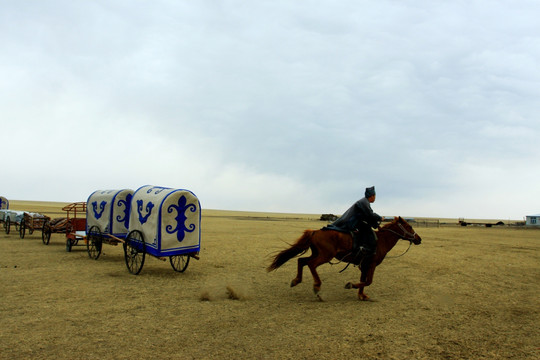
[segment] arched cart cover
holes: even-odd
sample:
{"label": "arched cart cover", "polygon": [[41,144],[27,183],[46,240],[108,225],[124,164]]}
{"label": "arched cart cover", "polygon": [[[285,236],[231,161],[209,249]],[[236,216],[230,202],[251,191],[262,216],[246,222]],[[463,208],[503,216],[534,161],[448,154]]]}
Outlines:
{"label": "arched cart cover", "polygon": [[174,189],[147,185],[138,189],[133,195],[129,231],[138,230],[142,232],[148,253],[155,256],[170,256],[200,252],[200,236],[201,208],[198,198],[190,191],[182,189]]}
{"label": "arched cart cover", "polygon": [[0,209],[9,209],[9,202],[6,197],[0,196],[0,197]]}
{"label": "arched cart cover", "polygon": [[19,211],[11,210],[7,209],[9,210],[5,210],[4,215],[4,221],[6,221],[9,217],[10,222],[13,223],[20,224],[21,220],[25,217],[24,216],[25,211]]}
{"label": "arched cart cover", "polygon": [[92,226],[96,225],[102,233],[111,234],[118,237],[126,235],[129,227],[130,209],[133,193],[134,191],[130,189],[124,189],[120,190],[98,190],[92,193],[87,200],[86,213],[86,229],[87,233]]}

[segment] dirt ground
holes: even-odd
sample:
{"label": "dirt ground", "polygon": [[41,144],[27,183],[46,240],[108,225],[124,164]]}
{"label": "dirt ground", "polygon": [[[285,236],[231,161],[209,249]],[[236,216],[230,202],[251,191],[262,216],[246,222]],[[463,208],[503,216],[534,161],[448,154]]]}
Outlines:
{"label": "dirt ground", "polygon": [[[64,234],[53,234],[49,245],[42,244],[40,230],[22,239],[14,232],[7,236],[0,226],[0,359],[7,359],[408,359],[540,359],[540,230],[449,226],[437,228],[415,227],[424,241],[401,257],[386,259],[377,269],[373,284],[365,290],[372,301],[358,301],[355,290],[344,289],[345,283],[358,280],[359,270],[351,266],[341,274],[345,264],[324,265],[319,268],[322,280],[321,302],[313,295],[311,274],[306,270],[303,283],[294,288],[288,286],[296,271],[296,259],[271,274],[265,271],[272,255],[299,237],[304,229],[318,229],[324,225],[316,216],[203,211],[200,261],[191,261],[185,273],[175,273],[167,262],[148,257],[140,276],[131,275],[126,269],[121,246],[103,245],[103,255],[97,260],[90,260],[84,246],[74,247],[71,253],[66,252]],[[388,256],[397,256],[407,249],[408,242],[400,242]]]}

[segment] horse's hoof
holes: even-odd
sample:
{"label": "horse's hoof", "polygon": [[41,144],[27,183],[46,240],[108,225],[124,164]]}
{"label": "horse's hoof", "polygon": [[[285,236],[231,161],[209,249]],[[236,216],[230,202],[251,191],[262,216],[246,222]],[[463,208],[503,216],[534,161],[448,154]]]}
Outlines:
{"label": "horse's hoof", "polygon": [[351,282],[347,282],[349,283],[345,284],[345,289],[351,289],[353,288],[353,284]]}
{"label": "horse's hoof", "polygon": [[324,301],[321,297],[319,293],[320,292],[320,288],[314,287],[313,289],[314,293],[319,301],[322,302]]}
{"label": "horse's hoof", "polygon": [[364,294],[359,294],[358,297],[360,301],[368,301],[370,299],[369,296],[368,296]]}
{"label": "horse's hoof", "polygon": [[291,282],[290,287],[294,287],[294,286],[298,285],[299,281],[298,281],[295,279],[294,278]]}

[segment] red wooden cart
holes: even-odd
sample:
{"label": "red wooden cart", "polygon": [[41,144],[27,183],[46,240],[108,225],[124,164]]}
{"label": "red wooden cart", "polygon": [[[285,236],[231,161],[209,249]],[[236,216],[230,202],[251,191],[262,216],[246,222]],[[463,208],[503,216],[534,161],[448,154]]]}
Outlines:
{"label": "red wooden cart", "polygon": [[76,246],[80,240],[86,240],[86,202],[75,202],[63,207],[62,210],[66,212],[67,217],[63,218],[58,218],[48,221],[43,225],[42,236],[42,240],[45,245],[49,244],[51,233],[65,233],[66,237],[66,251],[70,252],[73,246]]}

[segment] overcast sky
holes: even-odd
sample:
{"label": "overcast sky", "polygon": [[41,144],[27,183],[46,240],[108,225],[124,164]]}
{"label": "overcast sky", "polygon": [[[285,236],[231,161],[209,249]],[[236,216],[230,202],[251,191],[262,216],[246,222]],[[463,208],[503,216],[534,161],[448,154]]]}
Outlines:
{"label": "overcast sky", "polygon": [[365,187],[376,185],[377,201],[371,206],[378,214],[427,217],[518,219],[540,212],[540,1],[450,1],[290,1],[203,1],[171,0],[21,1],[0,0],[0,109],[2,144],[0,194],[12,200],[83,201],[96,189],[136,188],[147,184],[192,190],[206,209],[312,213],[341,213],[363,196]]}

